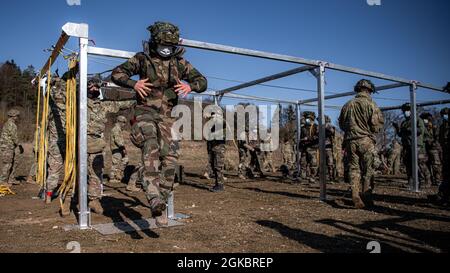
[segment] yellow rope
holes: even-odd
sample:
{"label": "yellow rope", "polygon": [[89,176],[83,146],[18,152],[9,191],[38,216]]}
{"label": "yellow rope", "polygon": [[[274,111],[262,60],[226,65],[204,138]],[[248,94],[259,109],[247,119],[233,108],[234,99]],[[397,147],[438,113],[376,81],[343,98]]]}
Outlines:
{"label": "yellow rope", "polygon": [[15,195],[15,193],[7,186],[2,186],[4,185],[0,186],[0,197],[2,197],[8,195]]}
{"label": "yellow rope", "polygon": [[41,119],[40,134],[39,144],[38,161],[36,181],[41,186],[42,190],[45,186],[47,171],[47,158],[48,142],[47,131],[48,121],[49,103],[51,87],[51,70],[49,65],[47,79],[47,85],[46,96],[44,97],[42,113]]}
{"label": "yellow rope", "polygon": [[[41,99],[41,77],[39,74],[38,81],[39,79],[38,90],[37,110],[36,112],[35,137],[35,145],[34,150],[35,161],[35,165],[38,161],[39,137],[39,131],[40,133],[39,126],[40,109]],[[35,175],[37,176],[38,169],[36,167],[35,170]]]}
{"label": "yellow rope", "polygon": [[[60,201],[61,209],[63,206],[67,195],[74,192],[77,176],[77,151],[76,147],[77,141],[77,88],[76,73],[70,72],[66,84],[66,147],[65,170],[65,175],[64,180],[59,189]],[[77,60],[73,57],[69,62],[69,72],[74,70],[77,65]]]}

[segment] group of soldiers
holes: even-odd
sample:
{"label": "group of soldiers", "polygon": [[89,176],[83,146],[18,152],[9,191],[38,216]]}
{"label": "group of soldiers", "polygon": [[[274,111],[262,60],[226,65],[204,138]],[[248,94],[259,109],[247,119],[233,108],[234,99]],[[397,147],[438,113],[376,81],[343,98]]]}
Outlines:
{"label": "group of soldiers", "polygon": [[[89,206],[94,213],[102,214],[103,178],[105,151],[105,124],[108,113],[116,114],[125,109],[134,109],[134,116],[131,121],[131,142],[142,151],[142,158],[127,189],[131,191],[139,191],[136,181],[140,183],[146,195],[152,215],[159,226],[168,225],[167,204],[170,193],[174,190],[179,154],[178,142],[173,139],[172,125],[175,121],[171,116],[172,109],[177,105],[179,97],[184,97],[193,91],[200,93],[207,89],[207,79],[183,57],[185,50],[178,46],[180,37],[179,28],[170,23],[158,22],[148,28],[151,37],[145,50],[114,69],[111,76],[112,82],[118,86],[133,89],[133,95],[113,100],[100,100],[100,84],[98,79],[91,79],[88,84],[88,184]],[[339,140],[338,134],[329,117],[326,117],[326,164],[328,180],[333,181],[339,174],[337,145],[343,147],[345,169],[344,173],[352,187],[352,198],[356,208],[364,208],[372,203],[371,194],[374,186],[377,152],[375,135],[383,128],[384,121],[382,113],[371,97],[376,88],[369,80],[360,80],[355,87],[356,97],[344,106],[339,118],[339,126],[344,132],[344,139]],[[448,107],[441,112],[443,122],[438,131],[433,125],[432,117],[427,115],[418,120],[419,172],[422,186],[429,186],[432,176],[441,183],[438,199],[449,200],[449,170],[444,168],[441,162],[448,162],[450,153],[449,138]],[[62,77],[53,77],[51,82],[50,107],[48,134],[47,176],[45,186],[45,203],[52,203],[64,169],[66,130],[65,125],[66,87],[67,73]],[[288,172],[295,169],[299,161],[301,172],[296,175],[315,182],[319,168],[318,159],[319,131],[314,112],[303,112],[300,142],[297,146],[292,139],[284,139],[281,144],[283,156],[283,165]],[[273,161],[273,151],[261,151],[258,141],[254,141],[249,138],[252,133],[246,125],[246,130],[236,143],[239,154],[238,174],[240,179],[263,177],[265,172],[275,172]],[[16,110],[10,110],[0,137],[0,155],[3,165],[0,175],[0,183],[16,184],[14,177],[16,149],[23,153],[17,137],[17,123],[20,113]],[[123,178],[128,159],[123,130],[129,120],[123,116],[118,116],[110,135],[112,163],[110,183],[119,183]],[[216,179],[212,192],[223,192],[226,179],[224,174],[226,141],[213,137],[221,128],[213,128],[207,143],[209,158],[207,176]],[[393,173],[398,172],[401,154],[406,165],[408,177],[412,178],[411,157],[411,108],[406,104],[403,108],[405,121],[396,129],[403,145],[394,144],[390,157]],[[219,112],[204,116],[208,119],[223,119],[223,114]],[[33,165],[28,182],[33,181],[36,167]],[[271,144],[273,140],[269,137],[264,143]],[[139,80],[132,79],[138,74]],[[71,212],[63,211],[63,215]],[[403,152],[398,152],[403,146]]]}

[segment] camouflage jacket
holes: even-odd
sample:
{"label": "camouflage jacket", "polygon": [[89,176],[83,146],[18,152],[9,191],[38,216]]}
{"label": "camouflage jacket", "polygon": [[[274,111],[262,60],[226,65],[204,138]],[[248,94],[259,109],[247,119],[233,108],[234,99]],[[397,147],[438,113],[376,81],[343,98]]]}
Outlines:
{"label": "camouflage jacket", "polygon": [[136,103],[133,101],[123,101],[119,102],[107,101],[103,101],[96,99],[88,99],[88,135],[95,138],[103,138],[105,130],[105,124],[107,120],[107,114],[112,113],[117,113],[121,110],[124,110],[132,107]]}
{"label": "camouflage jacket", "polygon": [[17,126],[12,118],[11,118],[4,124],[0,137],[0,148],[3,149],[13,150],[14,149],[19,145],[18,141],[18,137]]}
{"label": "camouflage jacket", "polygon": [[344,141],[348,141],[360,139],[366,137],[370,137],[373,141],[377,140],[375,135],[383,128],[384,122],[383,114],[369,94],[365,93],[358,93],[356,97],[344,105],[341,111],[339,119],[339,126],[345,133]]}
{"label": "camouflage jacket", "polygon": [[114,153],[121,151],[125,149],[125,142],[123,136],[122,128],[121,128],[120,124],[116,123],[114,127],[112,128],[110,138],[110,143],[111,151]]}
{"label": "camouflage jacket", "polygon": [[[400,130],[397,135],[401,138],[402,144],[404,148],[413,146],[412,145],[412,133],[411,118],[407,118],[401,123]],[[417,118],[417,144],[418,148],[422,150],[425,149],[425,141],[424,141],[426,130],[423,120],[421,118]]]}
{"label": "camouflage jacket", "polygon": [[331,123],[327,123],[325,126],[326,135],[326,139],[325,143],[327,148],[333,148],[335,135],[336,133],[336,129]]}
{"label": "camouflage jacket", "polygon": [[426,126],[425,124],[425,131],[424,140],[426,147],[427,150],[440,150],[439,140],[438,139],[438,135],[439,135],[437,131],[438,131],[437,127],[436,127],[432,125]]}
{"label": "camouflage jacket", "polygon": [[440,125],[439,132],[439,142],[442,148],[445,152],[450,152],[450,123],[447,121],[442,121],[444,122]]}
{"label": "camouflage jacket", "polygon": [[50,98],[50,103],[49,101],[50,108],[49,121],[48,128],[50,141],[65,142],[66,126],[66,83],[60,79],[56,79],[54,84],[51,89]]}
{"label": "camouflage jacket", "polygon": [[319,131],[317,123],[312,125],[306,125],[301,128],[301,136],[300,147],[301,149],[312,148],[318,148],[319,140]]}
{"label": "camouflage jacket", "polygon": [[138,53],[126,62],[115,69],[112,73],[112,81],[119,86],[133,88],[137,82],[130,77],[138,74],[140,79],[149,79],[149,83],[153,84],[152,91],[144,101],[138,96],[138,105],[148,106],[152,112],[164,115],[170,117],[172,108],[178,104],[178,94],[174,92],[174,86],[181,80],[186,81],[191,86],[192,90],[199,93],[204,92],[207,88],[207,79],[187,61],[183,57],[184,49],[180,48],[176,55],[170,59],[166,60],[161,59],[157,54],[152,51],[145,53]]}

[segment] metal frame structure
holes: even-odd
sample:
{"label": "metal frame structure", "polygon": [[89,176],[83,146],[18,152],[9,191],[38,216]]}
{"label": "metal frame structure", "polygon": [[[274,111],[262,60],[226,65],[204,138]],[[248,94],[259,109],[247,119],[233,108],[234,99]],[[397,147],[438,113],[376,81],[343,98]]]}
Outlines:
{"label": "metal frame structure", "polygon": [[[247,99],[279,103],[295,104],[297,112],[297,125],[300,129],[300,116],[301,106],[314,102],[318,102],[319,122],[319,131],[320,165],[320,200],[326,201],[326,171],[323,167],[325,163],[325,100],[334,98],[350,96],[355,93],[351,92],[330,96],[325,96],[325,76],[326,70],[331,70],[360,75],[394,82],[390,85],[379,87],[379,91],[405,86],[409,86],[411,95],[413,130],[417,131],[416,100],[417,87],[436,91],[445,92],[443,89],[432,85],[383,74],[317,60],[312,60],[291,56],[204,42],[182,39],[179,44],[186,47],[252,57],[304,65],[301,67],[266,77],[209,94],[214,96],[216,105],[224,97]],[[126,51],[88,46],[89,28],[87,24],[68,23],[62,27],[63,32],[51,56],[41,71],[49,69],[56,60],[59,53],[70,37],[79,38],[80,75],[79,106],[79,125],[78,148],[79,170],[78,174],[80,209],[79,225],[81,229],[88,229],[90,225],[89,216],[89,211],[87,203],[87,89],[88,55],[93,55],[125,59],[133,57],[136,53]],[[259,97],[238,95],[228,93],[266,82],[300,73],[308,71],[317,78],[317,99],[290,101]],[[414,178],[412,187],[418,192],[417,157],[413,157]],[[417,144],[416,133],[413,142],[413,155],[417,155]],[[297,145],[300,141],[300,130],[298,130]]]}

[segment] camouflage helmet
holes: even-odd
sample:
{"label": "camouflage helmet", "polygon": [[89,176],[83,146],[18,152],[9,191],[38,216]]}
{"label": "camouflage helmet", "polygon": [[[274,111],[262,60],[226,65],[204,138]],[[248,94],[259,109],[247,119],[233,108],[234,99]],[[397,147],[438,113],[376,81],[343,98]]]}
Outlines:
{"label": "camouflage helmet", "polygon": [[354,91],[357,93],[361,92],[363,88],[369,89],[368,90],[372,93],[374,93],[376,91],[375,86],[371,81],[366,79],[361,79],[363,80],[358,81],[354,88]]}
{"label": "camouflage helmet", "polygon": [[410,111],[411,109],[411,105],[410,103],[406,103],[402,105],[401,109],[403,112]]}
{"label": "camouflage helmet", "polygon": [[331,118],[327,115],[325,115],[325,122],[327,123],[331,123]]}
{"label": "camouflage helmet", "polygon": [[449,115],[450,111],[450,108],[443,108],[440,113],[442,115],[440,116]]}
{"label": "camouflage helmet", "polygon": [[151,40],[157,44],[178,45],[179,44],[180,36],[180,32],[178,27],[168,22],[155,22],[155,23],[147,28],[147,29],[151,34]]}
{"label": "camouflage helmet", "polygon": [[126,123],[127,122],[127,118],[123,116],[118,116],[117,118],[117,122]]}
{"label": "camouflage helmet", "polygon": [[20,111],[15,109],[10,109],[12,110],[9,110],[7,114],[8,114],[8,117],[15,117],[20,116]]}
{"label": "camouflage helmet", "polygon": [[314,120],[316,118],[315,113],[316,112],[309,111],[305,111],[303,114],[303,115],[305,119],[309,118]]}

